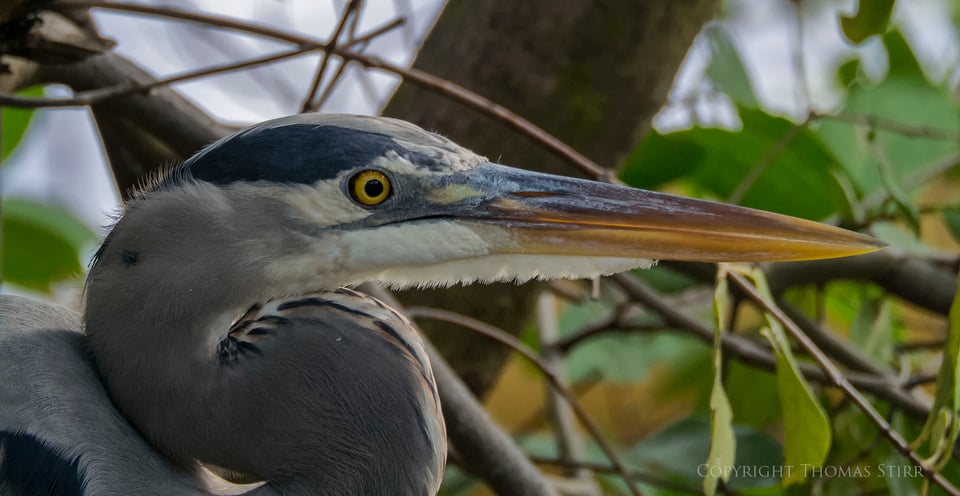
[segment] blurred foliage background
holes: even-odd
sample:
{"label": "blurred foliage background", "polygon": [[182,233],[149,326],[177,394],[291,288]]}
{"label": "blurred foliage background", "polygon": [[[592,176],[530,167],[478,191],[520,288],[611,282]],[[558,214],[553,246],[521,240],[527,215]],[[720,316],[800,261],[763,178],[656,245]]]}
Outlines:
{"label": "blurred foliage background", "polygon": [[[904,264],[917,259],[952,277],[960,264],[960,191],[956,169],[960,161],[959,46],[946,53],[933,53],[905,33],[898,13],[912,9],[910,0],[863,0],[853,9],[848,1],[782,1],[799,31],[794,43],[802,43],[805,22],[830,23],[816,31],[837,30],[850,46],[869,46],[869,50],[831,61],[832,73],[813,81],[795,45],[779,56],[795,59],[796,92],[762,97],[757,92],[758,64],[743,47],[737,9],[751,9],[751,1],[728,1],[697,38],[703,65],[696,83],[674,92],[657,128],[647,134],[624,162],[618,177],[629,185],[744,205],[863,230],[891,244],[888,252]],[[596,298],[587,283],[556,282],[541,305],[556,316],[558,335],[545,340],[532,320],[522,337],[525,344],[546,355],[559,349],[564,378],[637,476],[644,495],[701,494],[710,447],[724,443],[722,430],[711,426],[716,356],[709,340],[667,322],[661,313],[632,301],[620,285],[605,279]],[[928,485],[846,395],[817,381],[808,385],[826,417],[830,448],[823,459],[802,456],[824,440],[815,408],[785,419],[805,381],[789,384],[770,371],[754,367],[735,354],[723,353],[720,383],[728,399],[736,448],[733,466],[757,468],[733,474],[718,490],[727,494],[920,494]],[[936,415],[925,431],[926,416],[871,395],[872,403],[907,441],[931,438],[913,446],[955,484],[960,483],[960,466],[950,453],[956,434],[958,352],[946,314],[922,294],[904,299],[870,277],[858,278],[833,265],[838,274],[812,275],[813,283],[792,285],[777,298],[803,312],[863,362],[826,350],[844,370],[882,377]],[[2,277],[5,288],[44,295],[59,287],[81,287],[84,267],[101,234],[55,204],[8,196],[2,200]],[[565,474],[586,483],[569,489],[570,494],[628,494],[622,478],[610,472],[605,456],[580,428],[573,431],[583,445],[576,471],[564,470],[552,405],[543,376],[521,358],[512,358],[485,401],[496,420],[557,477]],[[713,276],[681,264],[662,264],[634,275],[679,312],[713,329],[717,306],[729,316],[720,322],[732,335],[773,353],[761,332],[768,324],[761,313],[741,295],[715,297]],[[6,162],[26,134],[37,110],[2,108],[2,159]],[[483,494],[486,490],[458,467],[453,457],[442,495]],[[954,24],[953,41],[960,40],[960,2],[931,3]],[[782,468],[791,459],[823,466],[793,480]],[[825,88],[829,98],[812,97],[806,88]],[[43,87],[21,90],[21,96],[43,96]],[[794,346],[797,361],[811,363],[810,355]],[[925,57],[948,69],[931,71]],[[797,435],[796,425],[809,426]]]}

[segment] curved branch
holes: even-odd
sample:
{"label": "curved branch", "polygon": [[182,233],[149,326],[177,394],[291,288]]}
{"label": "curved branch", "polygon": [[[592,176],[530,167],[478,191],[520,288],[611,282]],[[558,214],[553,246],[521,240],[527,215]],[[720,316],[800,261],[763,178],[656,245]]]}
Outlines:
{"label": "curved branch", "polygon": [[548,380],[553,388],[561,395],[570,406],[582,424],[586,428],[628,486],[633,495],[639,496],[640,492],[622,461],[603,436],[598,427],[577,399],[575,395],[563,382],[546,362],[538,355],[521,341],[504,331],[488,324],[458,313],[434,308],[413,307],[407,309],[407,314],[414,318],[425,318],[444,321],[455,324],[482,334],[503,344],[520,354],[538,368]]}
{"label": "curved branch", "polygon": [[[612,173],[533,123],[472,91],[449,81],[413,68],[407,69],[385,61],[377,57],[357,53],[337,47],[329,51],[347,61],[355,62],[367,68],[378,69],[399,75],[408,81],[424,88],[442,93],[450,98],[503,122],[593,177],[604,178],[609,181],[614,179]],[[253,34],[306,47],[327,48],[326,44],[314,39],[240,21],[175,9],[105,1],[76,1],[72,2],[61,2],[51,7],[57,9],[98,8],[170,18]]]}

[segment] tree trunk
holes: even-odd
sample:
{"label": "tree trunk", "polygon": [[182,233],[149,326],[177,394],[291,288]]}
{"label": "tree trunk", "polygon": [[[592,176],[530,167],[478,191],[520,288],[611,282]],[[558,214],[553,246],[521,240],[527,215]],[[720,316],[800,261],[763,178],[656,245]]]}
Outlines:
{"label": "tree trunk", "polygon": [[[604,166],[616,167],[650,127],[652,117],[659,111],[688,48],[705,22],[713,16],[718,0],[588,0],[503,2],[492,0],[450,0],[419,54],[414,67],[460,84],[527,118]],[[405,83],[400,86],[384,113],[436,130],[471,149],[501,163],[553,173],[576,174],[574,169],[503,125],[432,92]],[[399,297],[408,306],[435,306],[465,313],[519,335],[534,303],[535,283],[522,286],[498,285],[406,292]],[[486,339],[437,322],[419,323],[476,394],[485,394],[496,378],[509,352]]]}

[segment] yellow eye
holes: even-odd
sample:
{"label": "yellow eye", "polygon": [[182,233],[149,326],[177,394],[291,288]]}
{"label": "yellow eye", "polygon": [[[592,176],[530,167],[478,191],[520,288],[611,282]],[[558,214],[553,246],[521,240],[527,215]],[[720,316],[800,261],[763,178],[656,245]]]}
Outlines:
{"label": "yellow eye", "polygon": [[384,174],[378,171],[372,170],[365,170],[354,176],[351,180],[349,189],[353,199],[363,205],[370,206],[378,205],[387,199],[391,192],[391,184],[389,178]]}

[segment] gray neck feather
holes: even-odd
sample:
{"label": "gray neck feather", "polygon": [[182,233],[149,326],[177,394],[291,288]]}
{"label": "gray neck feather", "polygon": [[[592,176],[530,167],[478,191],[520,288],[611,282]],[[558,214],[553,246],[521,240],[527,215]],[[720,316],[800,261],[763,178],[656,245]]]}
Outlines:
{"label": "gray neck feather", "polygon": [[[88,277],[86,324],[92,350],[114,403],[152,443],[177,463],[186,466],[196,459],[263,478],[282,494],[366,495],[431,494],[441,474],[446,451],[441,416],[423,416],[436,401],[421,383],[425,377],[396,346],[372,329],[369,321],[331,307],[314,307],[289,314],[286,323],[260,335],[243,337],[257,348],[225,364],[216,353],[233,320],[253,305],[278,297],[337,287],[334,282],[317,280],[314,287],[288,287],[264,277],[265,262],[305,251],[312,240],[276,223],[286,215],[283,204],[267,192],[253,201],[248,192],[230,192],[203,185],[152,194],[138,200],[118,223]],[[357,296],[350,306],[363,309],[373,304]],[[387,326],[400,327],[407,323],[387,318]],[[403,487],[383,487],[387,480]]]}

